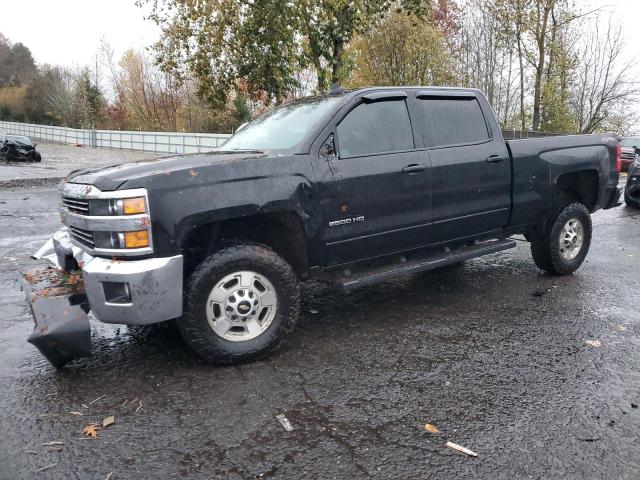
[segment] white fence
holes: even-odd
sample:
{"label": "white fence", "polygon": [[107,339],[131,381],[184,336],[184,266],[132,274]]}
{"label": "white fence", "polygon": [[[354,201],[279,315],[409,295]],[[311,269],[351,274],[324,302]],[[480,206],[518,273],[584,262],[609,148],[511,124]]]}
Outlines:
{"label": "white fence", "polygon": [[38,140],[85,146],[135,150],[164,153],[195,153],[208,151],[223,144],[230,135],[222,134],[155,132],[121,131],[76,129],[61,127],[0,121],[0,133],[24,135]]}

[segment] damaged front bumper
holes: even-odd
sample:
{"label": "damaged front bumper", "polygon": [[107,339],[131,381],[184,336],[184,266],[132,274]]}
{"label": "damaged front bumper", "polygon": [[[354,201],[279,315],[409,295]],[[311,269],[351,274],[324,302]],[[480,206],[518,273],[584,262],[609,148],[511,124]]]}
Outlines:
{"label": "damaged front bumper", "polygon": [[135,260],[117,260],[91,256],[71,243],[67,230],[59,230],[33,257],[48,260],[54,265],[43,267],[23,275],[23,285],[35,324],[34,331],[27,341],[33,344],[56,366],[62,366],[71,359],[88,355],[90,350],[90,329],[88,313],[91,309],[97,319],[105,323],[132,325],[143,325],[161,322],[182,316],[183,256]]}

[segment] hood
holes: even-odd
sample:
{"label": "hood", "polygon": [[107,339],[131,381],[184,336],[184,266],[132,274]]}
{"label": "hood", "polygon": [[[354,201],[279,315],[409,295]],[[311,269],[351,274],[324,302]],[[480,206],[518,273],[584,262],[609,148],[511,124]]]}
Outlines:
{"label": "hood", "polygon": [[177,173],[187,172],[193,176],[197,176],[201,168],[207,168],[217,164],[227,165],[246,160],[256,159],[268,156],[262,151],[217,151],[215,152],[163,157],[155,159],[110,165],[93,169],[86,169],[73,172],[67,177],[66,181],[71,183],[88,184],[93,185],[103,191],[110,191],[118,189],[125,183],[137,183],[136,181],[147,179],[160,175],[168,176]]}

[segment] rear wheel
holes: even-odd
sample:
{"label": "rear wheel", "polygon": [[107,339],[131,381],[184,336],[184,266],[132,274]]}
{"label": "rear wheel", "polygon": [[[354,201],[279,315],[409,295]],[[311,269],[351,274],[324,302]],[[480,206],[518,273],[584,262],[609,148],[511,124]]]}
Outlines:
{"label": "rear wheel", "polygon": [[235,364],[258,359],[277,349],[286,333],[293,330],[299,315],[299,284],[293,268],[282,258],[266,247],[253,244],[236,244],[211,255],[200,264],[189,278],[185,294],[185,309],[183,317],[178,320],[178,326],[187,343],[205,360],[218,364]]}
{"label": "rear wheel", "polygon": [[532,256],[537,266],[549,273],[557,275],[568,275],[577,270],[583,262],[589,250],[592,233],[592,226],[590,214],[586,207],[579,203],[571,203],[560,210],[548,225],[544,232],[530,236]]}

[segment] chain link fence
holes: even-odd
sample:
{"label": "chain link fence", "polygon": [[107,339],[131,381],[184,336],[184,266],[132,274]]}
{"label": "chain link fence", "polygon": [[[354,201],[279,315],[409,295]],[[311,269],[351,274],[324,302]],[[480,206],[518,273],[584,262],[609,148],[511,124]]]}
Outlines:
{"label": "chain link fence", "polygon": [[505,140],[511,140],[532,138],[536,138],[554,136],[562,135],[561,134],[545,132],[529,131],[503,129],[502,132]]}
{"label": "chain link fence", "polygon": [[23,135],[36,140],[92,147],[135,150],[150,152],[178,154],[187,153],[196,153],[209,151],[223,144],[230,135],[222,134],[155,132],[121,131],[76,129],[63,127],[0,121],[0,133]]}

